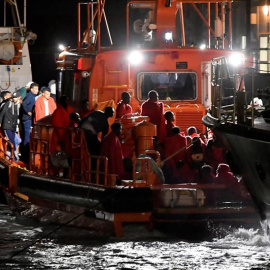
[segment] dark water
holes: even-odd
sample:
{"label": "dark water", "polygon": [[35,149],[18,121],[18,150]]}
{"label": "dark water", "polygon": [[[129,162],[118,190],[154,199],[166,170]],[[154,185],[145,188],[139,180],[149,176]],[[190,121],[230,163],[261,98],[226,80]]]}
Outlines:
{"label": "dark water", "polygon": [[[259,228],[215,228],[214,237],[205,241],[205,237],[200,239],[186,240],[188,237],[173,236],[157,231],[148,232],[143,225],[128,225],[124,227],[125,236],[121,238],[113,237],[110,233],[106,234],[97,227],[94,231],[63,227],[59,230],[59,226],[48,222],[48,217],[44,216],[42,221],[24,216],[17,216],[5,205],[0,205],[0,269],[121,269],[125,270],[132,269],[175,269],[192,270],[201,269],[205,270],[212,269],[240,270],[245,269],[270,269],[270,245]],[[38,214],[33,210],[33,216]]]}

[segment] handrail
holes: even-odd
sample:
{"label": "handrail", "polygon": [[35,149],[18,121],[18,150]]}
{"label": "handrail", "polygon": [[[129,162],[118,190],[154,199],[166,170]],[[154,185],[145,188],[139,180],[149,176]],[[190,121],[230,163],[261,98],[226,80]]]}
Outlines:
{"label": "handrail", "polygon": [[[6,159],[14,160],[14,147],[12,143],[7,139],[5,138],[1,132],[0,133],[0,155],[4,157]],[[8,145],[10,148],[10,155],[8,154],[7,153]]]}

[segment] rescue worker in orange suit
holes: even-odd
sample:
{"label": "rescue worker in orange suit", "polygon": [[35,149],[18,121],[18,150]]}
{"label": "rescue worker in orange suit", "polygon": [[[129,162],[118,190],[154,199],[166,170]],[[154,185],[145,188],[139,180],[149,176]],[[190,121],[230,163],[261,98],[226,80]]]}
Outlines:
{"label": "rescue worker in orange suit", "polygon": [[180,135],[180,129],[178,126],[174,127],[173,127],[171,132],[172,136],[166,138],[164,146],[164,155],[165,159],[169,158],[165,163],[164,170],[165,168],[166,174],[168,177],[169,175],[167,174],[173,174],[173,171],[177,169],[176,168],[177,161],[182,161],[185,159],[186,147],[187,144],[185,136]]}
{"label": "rescue worker in orange suit", "polygon": [[123,92],[121,96],[123,98],[117,103],[116,112],[116,120],[120,120],[122,116],[128,114],[132,114],[132,108],[129,104],[131,100],[131,97],[129,93],[127,92]]}
{"label": "rescue worker in orange suit", "polygon": [[108,159],[108,170],[109,174],[113,174],[117,175],[117,179],[122,179],[125,173],[124,169],[123,156],[122,152],[121,143],[119,139],[121,132],[122,127],[120,123],[116,122],[111,125],[111,132],[107,135],[104,138],[101,145],[101,154],[102,156],[106,156]]}
{"label": "rescue worker in orange suit", "polygon": [[70,142],[67,142],[67,138],[69,138],[70,137],[66,136],[66,131],[67,130],[63,129],[69,127],[70,119],[70,114],[75,110],[68,104],[69,102],[68,97],[64,95],[60,97],[59,104],[54,112],[53,112],[51,120],[51,124],[54,128],[52,135],[50,149],[50,153],[52,153],[60,147],[61,149],[67,153],[71,152],[69,150]]}
{"label": "rescue worker in orange suit", "polygon": [[164,115],[164,116],[166,120],[165,125],[166,125],[166,129],[167,137],[172,136],[172,128],[176,126],[175,125],[173,122],[175,121],[175,116],[173,112],[171,111],[166,111]]}
{"label": "rescue worker in orange suit", "polygon": [[150,120],[151,123],[157,126],[157,143],[164,143],[164,141],[166,137],[166,130],[164,114],[164,106],[163,102],[159,102],[159,97],[158,93],[154,90],[151,90],[148,94],[148,98],[143,104],[142,102],[141,111],[141,115],[144,116],[149,116]]}
{"label": "rescue worker in orange suit", "polygon": [[56,108],[56,104],[54,100],[50,95],[51,93],[49,88],[45,87],[42,91],[42,92],[41,96],[38,97],[35,103],[35,114],[34,121],[36,122],[42,118],[43,118],[46,116],[50,115],[54,112]]}

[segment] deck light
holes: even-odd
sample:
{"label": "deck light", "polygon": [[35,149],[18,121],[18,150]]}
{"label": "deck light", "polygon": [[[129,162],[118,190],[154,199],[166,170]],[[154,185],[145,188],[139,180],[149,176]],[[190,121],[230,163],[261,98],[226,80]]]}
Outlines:
{"label": "deck light", "polygon": [[237,66],[241,65],[244,61],[243,55],[239,53],[234,53],[230,55],[228,61],[230,62],[228,63],[236,67]]}
{"label": "deck light", "polygon": [[64,51],[66,47],[62,44],[59,44],[58,48],[60,49],[58,50]]}
{"label": "deck light", "polygon": [[130,64],[134,65],[137,65],[141,63],[143,59],[143,57],[142,53],[141,53],[137,51],[132,51],[128,56],[128,62],[129,60]]}
{"label": "deck light", "polygon": [[265,16],[269,15],[269,6],[268,5],[264,5],[263,8],[263,12]]}
{"label": "deck light", "polygon": [[200,47],[201,51],[202,50],[206,49],[206,44],[201,44]]}
{"label": "deck light", "polygon": [[173,40],[172,31],[166,31],[164,37],[166,42],[172,42]]}

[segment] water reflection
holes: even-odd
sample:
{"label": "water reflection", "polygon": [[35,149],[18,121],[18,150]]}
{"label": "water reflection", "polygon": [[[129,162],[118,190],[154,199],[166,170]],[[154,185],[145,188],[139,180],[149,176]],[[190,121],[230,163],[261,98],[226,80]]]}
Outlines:
{"label": "water reflection", "polygon": [[[210,269],[242,270],[247,269],[270,269],[269,257],[270,251],[270,245],[259,229],[229,228],[215,228],[215,237],[211,239],[183,240],[184,239],[156,231],[150,233],[146,231],[143,225],[125,225],[125,238],[118,238],[85,230],[80,230],[73,228],[62,228],[56,231],[48,237],[35,243],[36,240],[56,229],[56,225],[41,222],[24,217],[15,217],[6,206],[0,206],[0,269],[126,269],[183,269],[187,270]],[[10,257],[27,246],[31,246],[12,258]]]}

